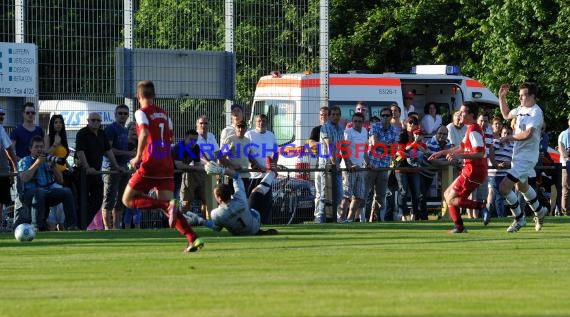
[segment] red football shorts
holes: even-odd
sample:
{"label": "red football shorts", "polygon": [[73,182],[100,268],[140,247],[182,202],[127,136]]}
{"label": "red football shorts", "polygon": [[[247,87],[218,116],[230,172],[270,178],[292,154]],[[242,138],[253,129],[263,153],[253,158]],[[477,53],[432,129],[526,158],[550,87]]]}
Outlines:
{"label": "red football shorts", "polygon": [[483,183],[487,176],[486,173],[474,173],[470,175],[466,175],[467,173],[462,172],[458,177],[453,184],[453,189],[459,197],[466,198],[478,187]]}
{"label": "red football shorts", "polygon": [[147,193],[153,188],[155,188],[159,191],[169,191],[174,192],[174,182],[173,178],[149,178],[141,176],[138,169],[132,176],[129,181],[128,185],[133,189],[140,192]]}

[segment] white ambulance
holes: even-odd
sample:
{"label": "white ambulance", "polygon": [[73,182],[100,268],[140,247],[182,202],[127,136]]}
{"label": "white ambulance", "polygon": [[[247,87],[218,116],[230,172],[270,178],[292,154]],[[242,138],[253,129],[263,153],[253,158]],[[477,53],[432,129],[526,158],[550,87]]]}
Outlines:
{"label": "white ambulance", "polygon": [[[392,73],[374,74],[355,73],[343,74],[329,74],[329,106],[336,105],[340,106],[342,111],[341,123],[348,122],[354,113],[356,102],[363,101],[368,106],[368,118],[379,115],[381,109],[395,103],[403,107],[403,93],[410,91],[414,92],[414,107],[421,117],[424,112],[424,105],[428,102],[434,102],[438,105],[440,114],[445,118],[450,118],[452,112],[458,109],[464,101],[475,101],[483,107],[494,108],[498,106],[498,98],[478,80],[459,75],[459,67],[443,65],[419,65],[412,68],[411,74]],[[320,91],[320,74],[281,74],[274,72],[270,75],[261,77],[257,84],[251,111],[250,127],[255,127],[253,119],[256,114],[265,113],[269,118],[269,129],[274,132],[279,145],[290,144],[289,149],[296,147],[298,153],[306,143],[312,128],[319,125]],[[309,168],[308,159],[279,156],[279,164],[292,168]],[[309,173],[303,173],[297,177],[307,178]]]}

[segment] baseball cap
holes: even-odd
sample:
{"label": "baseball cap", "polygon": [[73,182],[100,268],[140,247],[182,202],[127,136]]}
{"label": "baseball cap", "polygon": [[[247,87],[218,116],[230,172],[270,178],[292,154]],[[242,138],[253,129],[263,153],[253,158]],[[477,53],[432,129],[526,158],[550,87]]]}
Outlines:
{"label": "baseball cap", "polygon": [[416,95],[411,91],[407,91],[404,95],[405,98],[412,98]]}
{"label": "baseball cap", "polygon": [[236,108],[238,108],[243,111],[243,107],[241,105],[237,104],[232,104],[231,107],[231,111],[232,111]]}
{"label": "baseball cap", "polygon": [[1,107],[0,108],[0,114],[5,114],[6,113],[4,109]]}

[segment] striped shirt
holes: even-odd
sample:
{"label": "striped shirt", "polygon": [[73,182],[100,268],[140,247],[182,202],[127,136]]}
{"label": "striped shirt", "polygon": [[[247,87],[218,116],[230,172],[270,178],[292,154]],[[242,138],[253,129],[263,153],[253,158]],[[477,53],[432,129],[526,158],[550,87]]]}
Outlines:
{"label": "striped shirt", "polygon": [[[330,155],[336,155],[337,151],[337,146],[338,142],[344,139],[344,130],[339,124],[335,125],[329,121],[322,125],[320,133],[321,144],[323,145],[320,153],[319,154],[319,167],[323,168],[330,164]],[[340,166],[341,157],[335,156],[336,164]],[[329,147],[324,146],[325,142],[323,141],[328,138]],[[331,149],[333,153],[328,153]]]}
{"label": "striped shirt", "polygon": [[[514,144],[513,142],[509,142],[501,144],[498,138],[495,138],[493,144],[495,155],[495,160],[497,163],[502,162],[512,162],[512,157]],[[488,169],[488,176],[505,176],[507,173],[507,169]]]}

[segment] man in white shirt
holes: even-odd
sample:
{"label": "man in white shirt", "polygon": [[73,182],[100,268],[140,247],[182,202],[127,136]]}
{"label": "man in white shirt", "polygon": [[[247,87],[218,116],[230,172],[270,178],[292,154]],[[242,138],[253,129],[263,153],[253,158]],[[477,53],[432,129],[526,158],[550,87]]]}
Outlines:
{"label": "man in white shirt", "polygon": [[464,138],[468,127],[464,125],[461,120],[461,115],[459,111],[456,111],[453,115],[453,121],[446,126],[449,132],[448,136],[448,140],[449,140],[452,147],[460,144],[462,139]]}
{"label": "man in white shirt", "polygon": [[[267,130],[268,117],[264,114],[258,114],[255,118],[256,129],[245,132],[245,137],[257,146],[256,151],[257,154],[255,158],[257,161],[259,166],[267,166],[267,161],[269,161],[269,165],[274,165],[277,163],[278,153],[278,145],[275,136],[271,131]],[[271,224],[271,211],[273,202],[272,199],[268,199],[265,206],[259,210],[262,224]],[[249,196],[254,188],[260,184],[264,175],[262,172],[251,172],[250,177],[250,185],[247,191]],[[266,197],[272,197],[271,188]],[[253,168],[251,164],[249,168]]]}
{"label": "man in white shirt", "polygon": [[[346,155],[343,160],[348,170],[343,172],[343,199],[339,208],[340,213],[339,217],[339,221],[346,221],[351,222],[356,215],[364,201],[366,190],[366,171],[360,169],[367,167],[369,162],[367,150],[368,144],[368,132],[363,126],[365,116],[361,113],[355,113],[352,117],[352,127],[344,130],[344,140],[347,141],[346,147],[350,149],[350,155]],[[365,214],[360,214],[360,222],[366,222]],[[346,209],[349,208],[349,216],[345,218]]]}
{"label": "man in white shirt", "polygon": [[221,132],[220,139],[220,146],[225,143],[227,138],[236,134],[235,126],[237,122],[243,121],[243,108],[241,105],[237,104],[232,104],[231,107],[231,124],[223,129]]}
{"label": "man in white shirt", "polygon": [[520,106],[510,110],[505,97],[509,91],[509,86],[505,84],[501,85],[499,92],[499,102],[502,115],[505,120],[516,120],[514,135],[501,138],[501,142],[514,141],[513,154],[511,168],[501,183],[499,189],[509,207],[515,216],[513,223],[507,228],[507,232],[517,232],[526,222],[516,195],[512,190],[516,184],[516,189],[520,192],[527,203],[534,212],[535,231],[541,231],[544,219],[549,210],[541,204],[534,189],[528,185],[528,179],[536,176],[534,169],[539,157],[540,134],[543,123],[543,112],[536,103],[536,95],[539,89],[534,82],[525,82],[519,86],[519,94]]}

